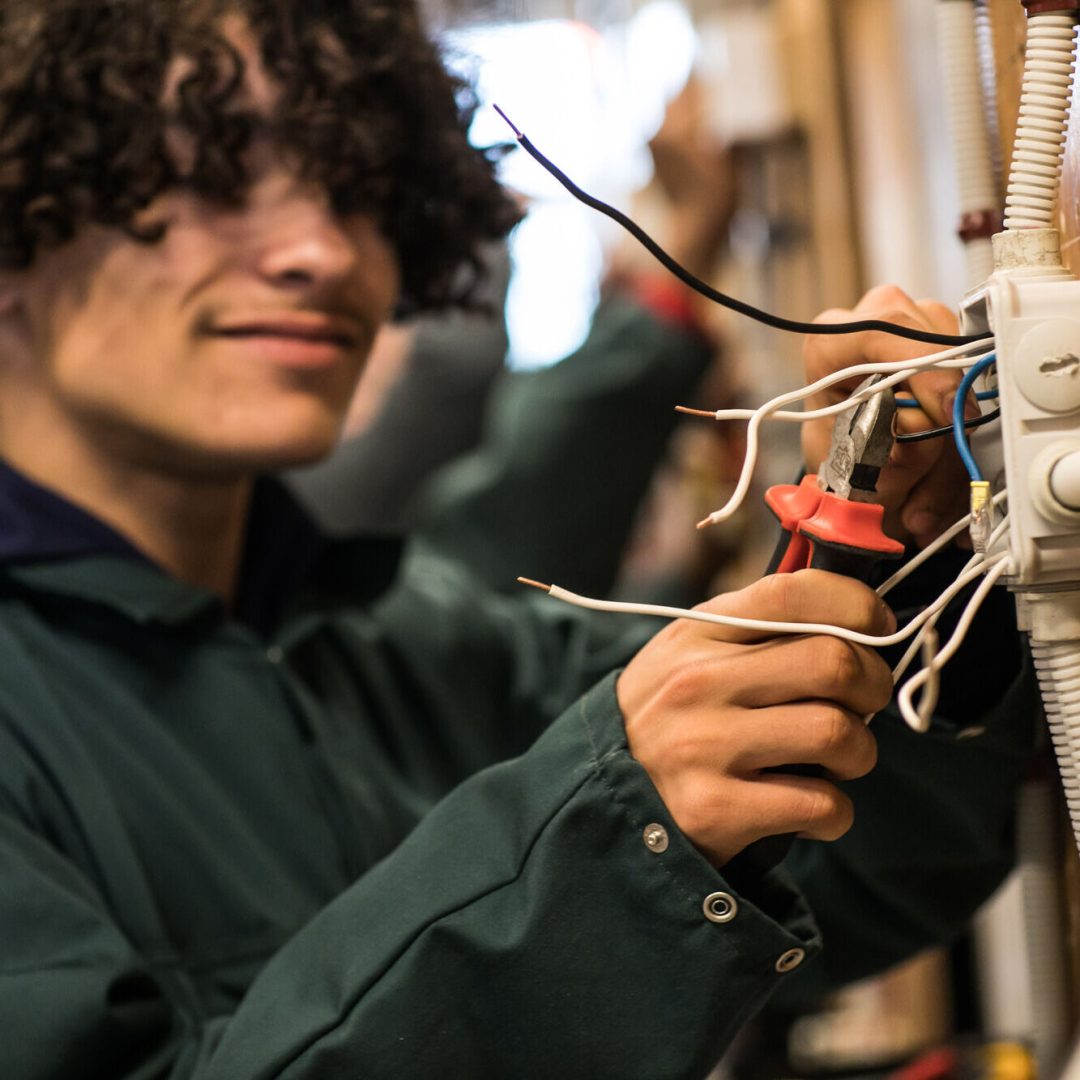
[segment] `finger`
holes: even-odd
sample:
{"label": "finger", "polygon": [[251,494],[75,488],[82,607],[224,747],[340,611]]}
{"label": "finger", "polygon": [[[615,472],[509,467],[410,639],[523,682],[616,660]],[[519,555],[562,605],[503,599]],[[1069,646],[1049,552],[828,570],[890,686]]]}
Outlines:
{"label": "finger", "polygon": [[949,334],[957,334],[959,330],[959,321],[957,315],[951,308],[937,300],[924,298],[916,301],[917,306],[931,329],[938,333]]}
{"label": "finger", "polygon": [[[698,610],[756,620],[798,624],[821,623],[875,635],[891,633],[895,626],[895,620],[890,609],[872,589],[854,579],[820,570],[801,570],[795,573],[770,575],[737,592],[723,594],[698,606]],[[695,622],[694,627],[704,636],[730,641],[752,642],[774,637],[774,632],[761,629],[747,629]]]}
{"label": "finger", "polygon": [[900,412],[915,414],[908,419],[909,423],[919,419],[921,414],[928,418],[927,427],[941,426],[952,422],[952,406],[962,376],[961,372],[953,369],[932,368],[915,374],[908,381],[908,388],[921,407],[917,410],[904,409]]}
{"label": "finger", "polygon": [[[808,384],[851,367],[869,363],[899,363],[939,351],[941,347],[915,342],[879,331],[862,331],[857,333],[838,335],[808,335],[804,351],[805,374]],[[856,374],[813,395],[809,400],[817,408],[843,398],[864,376]],[[873,317],[918,329],[927,329],[921,321],[896,312],[878,312]]]}
{"label": "finger", "polygon": [[785,773],[761,773],[755,783],[761,794],[767,793],[775,799],[779,810],[786,811],[787,817],[780,834],[793,833],[805,838],[826,841],[836,841],[849,830],[854,820],[854,807],[849,797],[831,782],[825,778],[806,777]]}
{"label": "finger", "polygon": [[[845,335],[810,336],[807,347],[807,374],[811,381],[856,363],[867,362],[894,362],[928,354],[937,350],[936,346],[915,342],[881,331],[863,331]],[[937,329],[937,324],[949,317],[945,307],[932,302],[918,303],[896,286],[878,286],[868,291],[852,310],[834,309],[824,313],[814,321],[831,323],[852,321],[877,320],[917,329]]]}
{"label": "finger", "polygon": [[[849,797],[827,779],[780,773],[761,773],[753,780],[744,781],[733,790],[726,786],[727,802],[736,797],[743,828],[739,831],[738,850],[765,836],[796,834],[818,840],[835,840],[847,832],[854,820],[854,809]],[[718,822],[717,833],[718,846],[726,841],[729,853],[731,849],[730,829],[721,834]],[[718,801],[715,811],[721,822],[725,816],[724,805]]]}
{"label": "finger", "polygon": [[[737,657],[726,658],[717,665],[717,681],[723,685],[724,701],[749,709],[759,709],[812,699],[828,700],[862,716],[881,710],[891,698],[893,686],[889,667],[875,651],[834,637],[816,636],[779,638],[741,650]],[[738,664],[737,679],[722,669]]]}
{"label": "finger", "polygon": [[[804,349],[804,363],[807,380],[811,383],[849,367],[865,363],[897,363],[933,353],[937,347],[916,343],[884,332],[864,331],[857,334],[808,337]],[[944,305],[928,301],[917,303],[894,286],[873,288],[851,312],[835,309],[818,317],[821,323],[871,318],[920,329],[950,327],[955,319]],[[950,373],[931,371],[928,378],[913,377],[919,380],[912,392],[926,399],[934,426],[944,422],[945,402],[955,388],[956,378]],[[805,462],[811,470],[817,469],[829,450],[833,419],[823,419],[803,424],[802,447]],[[842,402],[860,380],[860,376],[854,375],[806,398],[808,410],[827,407]]]}
{"label": "finger", "polygon": [[738,715],[727,727],[735,751],[729,752],[727,767],[733,773],[749,776],[761,770],[803,765],[818,765],[834,778],[848,780],[866,776],[878,762],[876,741],[865,721],[864,715],[840,708],[832,701],[806,701],[774,708],[746,710]]}
{"label": "finger", "polygon": [[[944,442],[942,438],[906,443],[894,442],[887,465],[880,472],[876,486],[876,500],[885,507],[887,515],[891,515],[902,507],[912,491],[935,467],[944,453],[952,450]],[[920,410],[904,409],[902,418],[897,418],[897,434],[907,434],[927,430],[933,423]],[[893,517],[887,517],[887,530],[897,523]],[[918,413],[917,417],[908,417],[906,413]]]}

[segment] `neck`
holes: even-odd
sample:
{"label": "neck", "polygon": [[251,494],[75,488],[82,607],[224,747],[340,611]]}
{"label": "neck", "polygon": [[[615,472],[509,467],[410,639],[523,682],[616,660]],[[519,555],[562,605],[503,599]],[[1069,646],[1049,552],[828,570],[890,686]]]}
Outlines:
{"label": "neck", "polygon": [[62,433],[53,432],[51,440],[37,440],[33,454],[20,452],[24,443],[0,445],[0,453],[11,465],[35,481],[49,487],[112,527],[173,576],[221,597],[228,605],[233,598],[240,570],[253,482],[252,477],[203,475],[164,470],[122,457],[98,454],[98,447],[72,447]]}

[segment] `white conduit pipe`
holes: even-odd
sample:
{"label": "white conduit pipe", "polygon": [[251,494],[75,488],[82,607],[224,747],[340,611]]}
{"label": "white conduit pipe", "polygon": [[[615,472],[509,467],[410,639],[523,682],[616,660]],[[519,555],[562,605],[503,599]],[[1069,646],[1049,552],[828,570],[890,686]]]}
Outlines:
{"label": "white conduit pipe", "polygon": [[964,242],[969,288],[982,284],[994,270],[994,262],[990,234],[997,231],[999,200],[994,179],[993,160],[986,124],[986,116],[976,23],[976,5],[970,0],[939,0],[936,12],[941,65],[945,84],[945,105],[952,140],[961,219],[960,235]]}
{"label": "white conduit pipe", "polygon": [[1038,640],[1033,633],[1030,638],[1031,649],[1066,802],[1077,845],[1080,851],[1080,640],[1046,642]]}
{"label": "white conduit pipe", "polygon": [[1052,228],[1070,96],[1074,53],[1075,23],[1069,15],[1033,14],[1027,19],[1027,44],[1019,116],[1007,191],[1005,229]]}
{"label": "white conduit pipe", "polygon": [[999,130],[999,117],[997,97],[997,84],[992,22],[986,0],[974,0],[977,52],[981,78],[984,109],[984,128],[988,139],[990,160],[995,192],[1000,192],[1003,186],[1003,166]]}

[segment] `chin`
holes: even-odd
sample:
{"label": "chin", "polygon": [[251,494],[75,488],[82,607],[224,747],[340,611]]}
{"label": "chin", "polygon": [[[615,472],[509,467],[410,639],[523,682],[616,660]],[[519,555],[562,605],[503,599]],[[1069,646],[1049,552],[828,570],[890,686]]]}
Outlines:
{"label": "chin", "polygon": [[330,455],[339,443],[341,431],[340,421],[319,424],[283,425],[276,429],[253,434],[246,438],[237,438],[235,433],[225,446],[219,442],[208,449],[208,456],[215,458],[228,469],[235,468],[248,473],[261,473],[316,464]]}
{"label": "chin", "polygon": [[260,472],[268,472],[314,465],[328,458],[338,444],[337,437],[330,439],[319,439],[295,440],[288,442],[281,440],[270,446],[258,448],[253,447],[243,456],[247,458],[251,471]]}

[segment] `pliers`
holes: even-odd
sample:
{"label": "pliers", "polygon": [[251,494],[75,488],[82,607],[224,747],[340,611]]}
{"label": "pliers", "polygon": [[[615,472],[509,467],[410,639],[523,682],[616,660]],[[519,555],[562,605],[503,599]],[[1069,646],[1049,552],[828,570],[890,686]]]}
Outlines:
{"label": "pliers", "polygon": [[[892,449],[895,397],[890,388],[856,402],[836,417],[830,450],[818,473],[805,475],[799,484],[775,485],[766,490],[765,500],[787,534],[775,552],[767,572],[786,573],[809,567],[825,569],[867,582],[880,560],[900,558],[905,547],[885,534],[882,528],[884,508],[877,500],[876,483]],[[854,393],[864,391],[884,377],[878,374],[863,381]]]}

